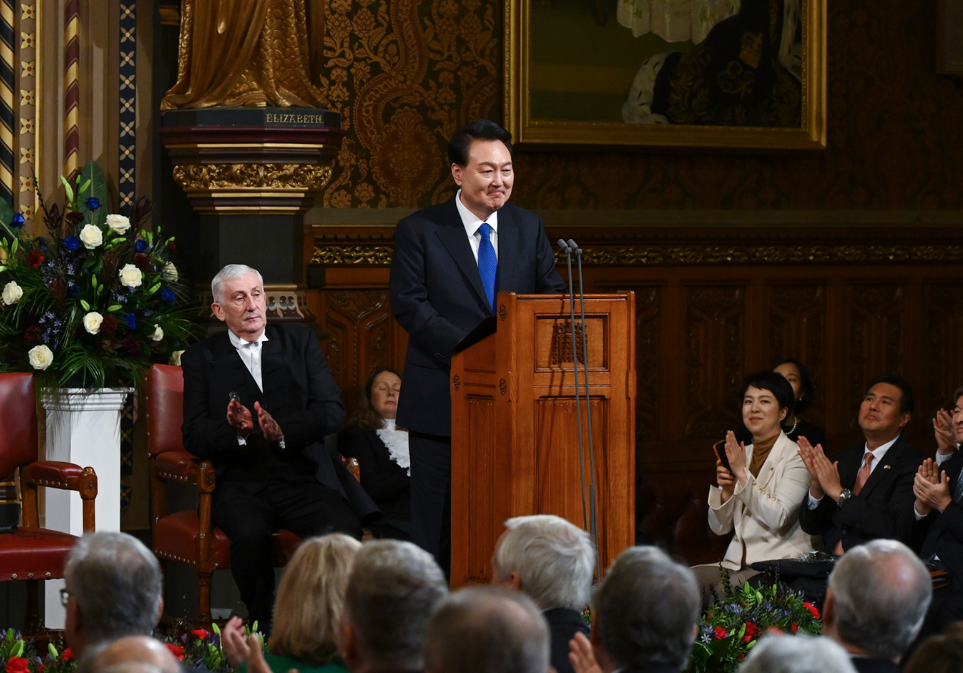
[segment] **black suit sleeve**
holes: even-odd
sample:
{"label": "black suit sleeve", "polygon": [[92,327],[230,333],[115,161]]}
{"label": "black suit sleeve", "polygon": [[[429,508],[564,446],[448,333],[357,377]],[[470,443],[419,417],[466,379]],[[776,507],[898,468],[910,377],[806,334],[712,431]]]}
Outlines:
{"label": "black suit sleeve", "polygon": [[566,285],[558,273],[556,267],[553,249],[545,233],[543,221],[539,217],[537,238],[536,263],[537,294],[563,294],[567,292]]}
{"label": "black suit sleeve", "polygon": [[181,360],[184,379],[184,403],[183,408],[184,420],[182,431],[185,449],[193,455],[202,458],[215,458],[227,452],[251,451],[254,447],[254,442],[249,442],[247,446],[239,445],[236,431],[226,420],[227,396],[222,409],[211,409],[209,405],[211,378],[208,371],[214,354],[209,350],[200,346],[194,346],[182,354]]}
{"label": "black suit sleeve", "polygon": [[392,310],[396,319],[412,340],[420,349],[428,353],[448,354],[467,333],[438,313],[429,300],[429,293],[426,284],[424,243],[408,217],[399,222],[395,230],[395,243],[392,258],[389,282],[389,288]]}
{"label": "black suit sleeve", "polygon": [[410,485],[410,480],[405,470],[390,460],[387,449],[374,431],[352,426],[342,431],[338,441],[338,449],[344,456],[358,458],[361,474],[361,485],[374,500],[379,503],[392,499],[406,490]]}
{"label": "black suit sleeve", "polygon": [[273,417],[281,428],[287,450],[301,450],[310,445],[321,440],[324,436],[333,432],[342,425],[345,417],[345,408],[340,398],[340,391],[328,369],[325,358],[316,339],[310,330],[302,330],[298,345],[304,354],[304,364],[307,381],[307,404],[302,408],[288,408]]}
{"label": "black suit sleeve", "polygon": [[904,541],[909,539],[915,520],[913,509],[915,498],[913,487],[916,468],[904,464],[900,466],[900,471],[890,492],[890,496],[886,504],[878,502],[870,503],[858,496],[851,497],[839,510],[838,521],[839,526],[858,530],[867,538],[886,538]]}
{"label": "black suit sleeve", "polygon": [[824,495],[818,506],[814,509],[809,509],[809,491],[807,490],[800,508],[799,513],[800,526],[807,534],[823,536],[833,523],[833,514],[837,506],[836,502],[832,500],[829,496]]}

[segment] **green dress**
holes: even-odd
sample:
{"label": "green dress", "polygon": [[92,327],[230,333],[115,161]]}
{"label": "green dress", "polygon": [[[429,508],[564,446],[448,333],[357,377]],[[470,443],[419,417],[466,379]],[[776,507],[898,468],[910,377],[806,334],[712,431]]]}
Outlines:
{"label": "green dress", "polygon": [[[302,661],[289,656],[264,653],[264,659],[273,673],[288,673],[290,669],[295,669],[300,673],[350,673],[342,659],[335,656],[329,663],[318,666],[309,665]],[[247,673],[247,663],[243,661],[237,673]]]}

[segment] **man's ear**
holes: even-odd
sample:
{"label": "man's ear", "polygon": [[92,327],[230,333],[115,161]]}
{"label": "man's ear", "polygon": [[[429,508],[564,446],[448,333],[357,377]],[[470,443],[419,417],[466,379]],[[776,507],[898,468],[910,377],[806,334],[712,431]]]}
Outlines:
{"label": "man's ear", "polygon": [[451,163],[451,170],[452,176],[455,182],[459,187],[462,186],[463,179],[462,172],[462,167],[455,163]]}
{"label": "man's ear", "polygon": [[159,602],[159,605],[157,617],[155,621],[155,626],[159,624],[164,612],[164,602],[162,597]]}
{"label": "man's ear", "polygon": [[222,308],[219,303],[215,302],[211,305],[212,311],[217,318],[221,321],[225,321],[226,317]]}
{"label": "man's ear", "polygon": [[824,627],[835,628],[835,600],[831,589],[827,587],[822,609],[822,613],[821,615]]}
{"label": "man's ear", "polygon": [[348,665],[349,669],[356,663],[356,657],[357,643],[355,635],[351,626],[346,619],[342,619],[339,626],[338,635],[338,649],[341,656]]}
{"label": "man's ear", "polygon": [[505,583],[513,589],[520,591],[522,590],[522,582],[520,576],[518,572],[513,571],[509,575]]}
{"label": "man's ear", "polygon": [[911,414],[908,412],[902,414],[901,422],[899,427],[902,429],[911,419]]}

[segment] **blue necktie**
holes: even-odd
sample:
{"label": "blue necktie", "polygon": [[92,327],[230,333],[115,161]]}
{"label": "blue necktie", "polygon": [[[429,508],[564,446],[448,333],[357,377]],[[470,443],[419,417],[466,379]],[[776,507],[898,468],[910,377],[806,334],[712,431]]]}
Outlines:
{"label": "blue necktie", "polygon": [[497,270],[497,258],[490,238],[491,228],[488,223],[482,223],[479,228],[482,237],[480,243],[478,254],[478,264],[480,276],[484,290],[490,306],[494,312],[495,300],[495,290]]}

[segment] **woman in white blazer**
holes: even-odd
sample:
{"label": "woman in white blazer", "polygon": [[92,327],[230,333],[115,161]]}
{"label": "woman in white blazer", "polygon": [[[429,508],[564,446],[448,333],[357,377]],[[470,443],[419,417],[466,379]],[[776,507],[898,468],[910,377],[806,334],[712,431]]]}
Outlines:
{"label": "woman in white blazer", "polygon": [[[717,459],[717,486],[710,487],[708,520],[711,528],[716,535],[734,534],[721,565],[728,570],[734,588],[759,573],[750,567],[755,562],[776,559],[796,558],[814,549],[812,538],[799,527],[798,511],[811,484],[811,477],[794,443],[783,432],[781,422],[791,412],[794,400],[793,389],[784,377],[774,372],[762,372],[748,376],[741,389],[743,421],[754,438],[749,446],[738,443],[733,432],[727,432],[725,450],[732,472]],[[709,585],[715,585],[721,594],[719,564],[692,568],[703,587],[704,604],[712,603]]]}

